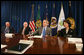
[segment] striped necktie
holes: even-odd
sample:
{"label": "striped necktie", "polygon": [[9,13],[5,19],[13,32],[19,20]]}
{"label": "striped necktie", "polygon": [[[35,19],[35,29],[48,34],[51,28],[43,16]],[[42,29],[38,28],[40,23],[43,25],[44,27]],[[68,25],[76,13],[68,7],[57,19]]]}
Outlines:
{"label": "striped necktie", "polygon": [[5,33],[9,33],[9,28],[7,26],[5,29]]}

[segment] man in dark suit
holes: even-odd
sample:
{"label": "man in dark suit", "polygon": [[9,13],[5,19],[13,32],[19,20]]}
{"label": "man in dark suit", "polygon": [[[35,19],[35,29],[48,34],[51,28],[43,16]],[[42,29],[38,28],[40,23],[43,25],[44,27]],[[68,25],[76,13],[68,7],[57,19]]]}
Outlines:
{"label": "man in dark suit", "polygon": [[28,33],[32,30],[28,27],[28,23],[26,22],[24,22],[23,25],[22,29],[21,27],[18,33],[24,35],[30,34]]}
{"label": "man in dark suit", "polygon": [[33,34],[34,36],[36,34],[44,36],[44,35],[46,36],[50,35],[49,36],[53,35],[51,34],[51,30],[48,26],[48,21],[47,20],[43,20],[43,27],[38,28]]}
{"label": "man in dark suit", "polygon": [[63,24],[65,28],[63,29],[61,29],[61,32],[60,30],[58,36],[69,37],[74,37],[76,35],[75,30],[74,30],[70,28],[71,26],[70,21],[68,20],[64,20]]}
{"label": "man in dark suit", "polygon": [[6,25],[1,28],[1,33],[5,33],[3,34],[8,33],[15,33],[15,32],[14,28],[10,26],[10,22],[6,22],[5,24]]}

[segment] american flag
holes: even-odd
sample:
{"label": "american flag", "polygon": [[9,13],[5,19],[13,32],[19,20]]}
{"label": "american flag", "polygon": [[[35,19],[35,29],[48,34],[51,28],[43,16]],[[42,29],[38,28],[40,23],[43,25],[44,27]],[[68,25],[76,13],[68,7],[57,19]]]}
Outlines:
{"label": "american flag", "polygon": [[35,27],[34,16],[34,3],[32,6],[32,12],[29,24],[29,26],[33,32],[35,31]]}
{"label": "american flag", "polygon": [[34,33],[35,30],[35,24],[34,20],[33,20],[29,22],[29,26]]}

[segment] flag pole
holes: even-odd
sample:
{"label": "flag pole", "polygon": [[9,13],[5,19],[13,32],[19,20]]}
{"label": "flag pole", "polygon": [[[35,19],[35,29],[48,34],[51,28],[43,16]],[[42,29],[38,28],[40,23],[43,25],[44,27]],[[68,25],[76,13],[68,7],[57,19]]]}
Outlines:
{"label": "flag pole", "polygon": [[[47,16],[47,12],[46,15],[46,20],[48,20]],[[46,13],[47,11],[47,3],[46,5]]]}
{"label": "flag pole", "polygon": [[69,5],[71,8],[71,1],[69,1]]}
{"label": "flag pole", "polygon": [[55,2],[53,5],[53,8],[55,8]]}
{"label": "flag pole", "polygon": [[63,6],[63,2],[61,2],[61,9]]}
{"label": "flag pole", "polygon": [[32,4],[32,18],[34,18],[34,13],[33,15],[34,11],[34,4]]}
{"label": "flag pole", "polygon": [[[39,16],[37,13],[37,17],[39,17],[37,20],[41,19],[40,18],[40,13],[39,12],[39,11],[38,12],[39,13]],[[39,10],[41,10],[40,9],[40,5],[38,5],[38,10]]]}

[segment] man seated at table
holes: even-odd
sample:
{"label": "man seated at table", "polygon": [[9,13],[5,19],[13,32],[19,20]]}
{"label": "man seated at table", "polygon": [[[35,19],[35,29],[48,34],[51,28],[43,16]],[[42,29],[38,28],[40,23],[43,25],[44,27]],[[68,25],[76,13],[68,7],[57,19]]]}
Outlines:
{"label": "man seated at table", "polygon": [[61,29],[61,32],[60,30],[58,36],[68,37],[72,37],[75,36],[75,30],[74,30],[70,28],[71,26],[70,21],[68,20],[64,20],[63,24],[65,28],[63,29]]}
{"label": "man seated at table", "polygon": [[23,25],[22,29],[21,27],[18,33],[24,35],[30,34],[28,33],[32,30],[28,27],[28,23],[26,22],[24,22]]}
{"label": "man seated at table", "polygon": [[6,25],[1,28],[1,33],[5,33],[3,34],[8,33],[15,33],[15,32],[14,28],[10,26],[10,22],[6,22],[5,24]]}
{"label": "man seated at table", "polygon": [[43,27],[38,28],[33,34],[34,36],[36,34],[44,36],[51,36],[52,34],[51,35],[51,30],[48,26],[48,22],[45,18],[45,20],[43,20]]}

